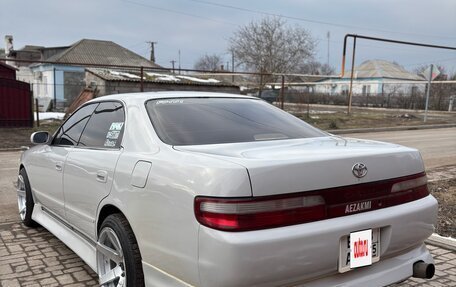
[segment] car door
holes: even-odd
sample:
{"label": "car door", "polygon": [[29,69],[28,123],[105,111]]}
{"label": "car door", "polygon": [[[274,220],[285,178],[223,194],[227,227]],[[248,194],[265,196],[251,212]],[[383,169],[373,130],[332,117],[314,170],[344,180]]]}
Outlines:
{"label": "car door", "polygon": [[97,104],[91,104],[83,107],[78,110],[61,126],[50,144],[44,146],[33,155],[31,164],[28,172],[33,180],[33,190],[36,201],[40,203],[49,211],[63,218],[65,217],[64,204],[63,184],[62,184],[65,162],[69,153],[77,143],[86,124]]}
{"label": "car door", "polygon": [[121,142],[123,133],[125,116],[122,104],[118,102],[101,102],[94,112],[87,124],[76,147],[72,149],[67,158],[65,166],[64,179],[63,181],[65,193],[65,208],[67,220],[80,231],[95,240],[95,227],[97,208],[102,199],[108,195],[111,189],[115,168],[119,157],[121,153]]}

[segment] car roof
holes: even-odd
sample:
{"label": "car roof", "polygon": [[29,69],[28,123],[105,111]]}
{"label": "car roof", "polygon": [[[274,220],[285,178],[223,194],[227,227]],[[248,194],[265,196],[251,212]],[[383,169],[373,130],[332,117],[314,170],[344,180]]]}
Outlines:
{"label": "car roof", "polygon": [[210,97],[211,98],[235,98],[258,99],[256,97],[240,95],[239,94],[221,93],[209,92],[191,91],[159,91],[157,92],[128,93],[122,94],[117,94],[105,96],[100,97],[90,101],[91,102],[111,100],[118,100],[126,102],[143,102],[147,100],[154,99],[182,98]]}

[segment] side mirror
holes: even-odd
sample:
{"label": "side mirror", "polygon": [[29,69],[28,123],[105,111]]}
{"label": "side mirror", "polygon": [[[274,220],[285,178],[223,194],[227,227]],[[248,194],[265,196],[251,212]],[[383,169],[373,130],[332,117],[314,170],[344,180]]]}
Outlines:
{"label": "side mirror", "polygon": [[43,144],[47,143],[50,137],[49,133],[44,131],[37,131],[39,132],[35,132],[31,135],[30,140],[32,144]]}

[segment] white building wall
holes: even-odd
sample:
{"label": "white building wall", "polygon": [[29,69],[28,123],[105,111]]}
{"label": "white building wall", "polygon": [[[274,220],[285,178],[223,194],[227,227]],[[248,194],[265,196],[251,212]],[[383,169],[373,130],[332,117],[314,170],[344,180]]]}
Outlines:
{"label": "white building wall", "polygon": [[31,84],[33,92],[34,98],[38,99],[38,103],[40,111],[47,111],[51,102],[54,98],[54,75],[52,70],[50,71],[36,71],[32,73],[33,79]]}
{"label": "white building wall", "polygon": [[[366,93],[373,94],[378,94],[382,93],[382,85],[383,87],[383,92],[387,93],[391,92],[398,93],[410,94],[413,86],[417,87],[417,92],[424,92],[426,85],[422,83],[418,83],[414,84],[409,81],[390,79],[367,80],[363,80],[355,79],[352,86],[353,94],[362,94]],[[350,84],[350,80],[336,80],[332,79],[315,84],[315,93],[323,93],[333,95],[343,94],[345,90],[348,94]],[[363,91],[363,87],[366,87],[366,91]]]}
{"label": "white building wall", "polygon": [[34,72],[34,79],[33,86],[34,96],[37,98],[53,98],[54,92],[54,82],[53,71],[41,71],[37,72]]}
{"label": "white building wall", "polygon": [[17,68],[19,69],[16,73],[16,79],[20,81],[26,82],[30,84],[32,84],[34,81],[34,77],[33,73],[29,67],[21,67]]}
{"label": "white building wall", "polygon": [[[330,80],[322,82],[315,84],[315,93],[324,93],[334,95],[342,94],[349,91],[350,81],[342,80]],[[365,93],[373,94],[381,92],[381,88],[382,80],[376,80],[364,81],[354,80],[352,88],[354,94],[363,94],[363,87],[365,87]]]}

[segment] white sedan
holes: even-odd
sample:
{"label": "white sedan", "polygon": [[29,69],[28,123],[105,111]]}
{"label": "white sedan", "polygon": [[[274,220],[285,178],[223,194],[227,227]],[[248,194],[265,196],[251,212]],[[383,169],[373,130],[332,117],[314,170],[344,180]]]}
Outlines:
{"label": "white sedan", "polygon": [[236,95],[194,92],[153,92],[108,96],[89,101],[72,114],[52,136],[45,132],[34,133],[31,138],[35,146],[23,153],[18,178],[18,202],[20,215],[24,224],[30,226],[41,224],[65,243],[99,274],[101,286],[376,286],[381,286],[404,280],[410,277],[431,278],[434,273],[433,259],[423,242],[433,231],[437,213],[437,202],[429,193],[422,158],[417,150],[393,144],[345,138],[328,134],[257,98]]}

